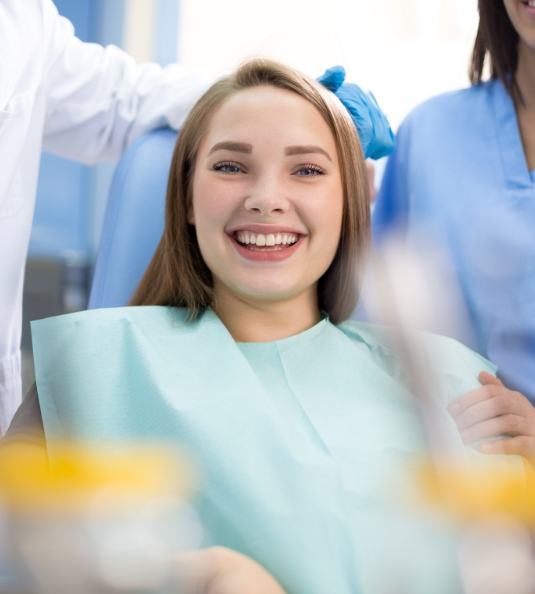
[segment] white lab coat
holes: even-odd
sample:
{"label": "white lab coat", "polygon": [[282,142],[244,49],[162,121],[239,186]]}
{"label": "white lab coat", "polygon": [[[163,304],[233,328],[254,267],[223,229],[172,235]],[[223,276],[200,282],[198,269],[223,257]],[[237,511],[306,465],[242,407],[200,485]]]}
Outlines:
{"label": "white lab coat", "polygon": [[129,143],[149,129],[165,125],[179,127],[185,115],[207,84],[188,76],[177,64],[163,69],[154,64],[137,65],[127,54],[112,46],[104,48],[96,44],[85,43],[76,38],[71,23],[59,15],[51,0],[1,0],[0,5],[0,435],[5,431],[21,399],[20,357],[23,275],[34,207],[40,154],[43,148],[56,154],[88,163],[118,156]]}

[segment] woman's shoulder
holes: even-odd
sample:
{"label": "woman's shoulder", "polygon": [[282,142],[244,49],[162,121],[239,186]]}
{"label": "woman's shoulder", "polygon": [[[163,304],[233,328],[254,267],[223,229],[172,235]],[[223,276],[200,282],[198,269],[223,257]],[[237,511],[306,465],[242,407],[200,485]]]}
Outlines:
{"label": "woman's shoulder", "polygon": [[[415,330],[408,333],[404,338],[408,339],[409,345],[421,359],[421,364],[429,365],[433,372],[443,376],[456,377],[467,383],[466,389],[470,389],[470,384],[477,386],[477,376],[481,371],[496,372],[496,366],[485,358],[454,338],[429,332]],[[396,370],[395,375],[403,375],[403,355],[398,353],[395,347],[396,341],[395,330],[386,326],[348,320],[337,326],[349,339],[366,344],[372,354],[392,370]]]}
{"label": "woman's shoulder", "polygon": [[338,325],[338,328],[349,338],[354,341],[364,343],[370,348],[374,348],[378,346],[382,348],[389,348],[389,337],[391,334],[387,326],[383,326],[366,322],[362,322],[354,320],[346,320]]}
{"label": "woman's shoulder", "polygon": [[[175,352],[178,357],[190,351],[198,351],[204,344],[206,337],[221,341],[221,329],[207,316],[200,316],[196,321],[190,321],[187,310],[179,308],[159,306],[136,306],[130,307],[96,309],[54,317],[32,322],[32,339],[34,358],[37,368],[55,368],[60,361],[63,368],[79,369],[91,361],[91,365],[99,364],[106,367],[124,355],[132,362],[142,361],[147,354],[161,350]],[[121,362],[115,366],[121,369]]]}
{"label": "woman's shoulder", "polygon": [[[396,338],[395,329],[389,326],[353,320],[346,320],[337,326],[346,336],[353,340],[366,343],[371,348],[381,348],[387,350],[392,350],[394,342]],[[438,349],[445,351],[459,353],[459,356],[466,356],[477,359],[483,362],[491,364],[485,358],[468,347],[458,340],[449,336],[421,330],[410,330],[407,334],[407,338],[433,349]]]}
{"label": "woman's shoulder", "polygon": [[32,322],[32,324],[43,325],[66,324],[91,324],[99,321],[111,323],[119,323],[124,320],[141,321],[148,319],[153,320],[182,320],[186,321],[188,318],[188,311],[184,308],[152,305],[150,306],[130,306],[106,308],[99,308],[86,310],[54,316]]}
{"label": "woman's shoulder", "polygon": [[112,308],[99,308],[55,316],[31,322],[32,336],[52,336],[59,332],[80,334],[82,331],[85,335],[94,334],[105,335],[127,327],[137,327],[151,330],[151,332],[169,330],[176,331],[181,328],[188,331],[193,325],[187,309],[167,306],[127,306]]}
{"label": "woman's shoulder", "polygon": [[425,100],[410,111],[403,122],[402,127],[413,126],[420,127],[424,124],[451,126],[453,122],[461,125],[476,114],[481,114],[488,102],[489,97],[501,83],[499,81],[493,80],[461,89],[440,94]]}

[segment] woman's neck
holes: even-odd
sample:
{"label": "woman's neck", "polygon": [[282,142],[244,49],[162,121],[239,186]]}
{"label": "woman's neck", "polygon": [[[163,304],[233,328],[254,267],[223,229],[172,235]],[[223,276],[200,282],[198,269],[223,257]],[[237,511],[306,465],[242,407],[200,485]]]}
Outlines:
{"label": "woman's neck", "polygon": [[257,302],[234,295],[225,290],[216,290],[213,308],[235,340],[241,342],[265,342],[282,339],[299,333],[315,325],[321,318],[318,306],[316,292],[308,292],[284,301],[271,302],[267,301]]}
{"label": "woman's neck", "polygon": [[518,62],[516,74],[516,80],[522,95],[526,109],[535,109],[535,50],[524,43],[520,41],[518,52]]}
{"label": "woman's neck", "polygon": [[530,170],[535,169],[535,50],[520,42],[519,44],[518,65],[515,77],[522,96],[522,101],[516,100],[515,105],[518,117],[520,131],[527,164]]}

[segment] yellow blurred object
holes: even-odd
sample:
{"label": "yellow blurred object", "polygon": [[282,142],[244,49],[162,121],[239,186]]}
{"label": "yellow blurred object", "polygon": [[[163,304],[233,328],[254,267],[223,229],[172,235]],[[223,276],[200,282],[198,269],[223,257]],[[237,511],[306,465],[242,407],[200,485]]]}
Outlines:
{"label": "yellow blurred object", "polygon": [[163,445],[120,445],[112,444],[92,446],[62,442],[58,443],[48,443],[47,447],[50,457],[43,448],[31,445],[19,444],[7,445],[0,449],[0,496],[10,508],[27,508],[60,507],[64,509],[86,505],[88,497],[102,496],[107,506],[123,505],[133,498],[143,498],[171,494],[186,499],[193,487],[194,479],[192,471],[183,457]]}
{"label": "yellow blurred object", "polygon": [[444,463],[438,465],[425,462],[417,471],[419,494],[428,502],[441,508],[458,520],[469,521],[500,517],[508,517],[530,525],[535,525],[535,469],[531,462],[525,461],[523,472],[519,472],[518,466],[491,463],[473,462],[464,464]]}

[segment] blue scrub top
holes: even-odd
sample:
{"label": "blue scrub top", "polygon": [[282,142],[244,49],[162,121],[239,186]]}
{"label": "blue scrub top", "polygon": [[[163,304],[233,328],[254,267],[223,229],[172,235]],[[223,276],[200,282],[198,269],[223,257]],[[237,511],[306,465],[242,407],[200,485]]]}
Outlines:
{"label": "blue scrub top", "polygon": [[373,217],[374,238],[378,242],[394,228],[410,242],[423,233],[431,236],[448,251],[459,281],[471,327],[468,333],[457,337],[469,342],[472,347],[497,364],[501,377],[509,387],[520,390],[535,403],[535,174],[528,170],[513,102],[500,81],[491,81],[471,88],[435,97],[416,108],[399,128],[396,150],[388,162]]}

